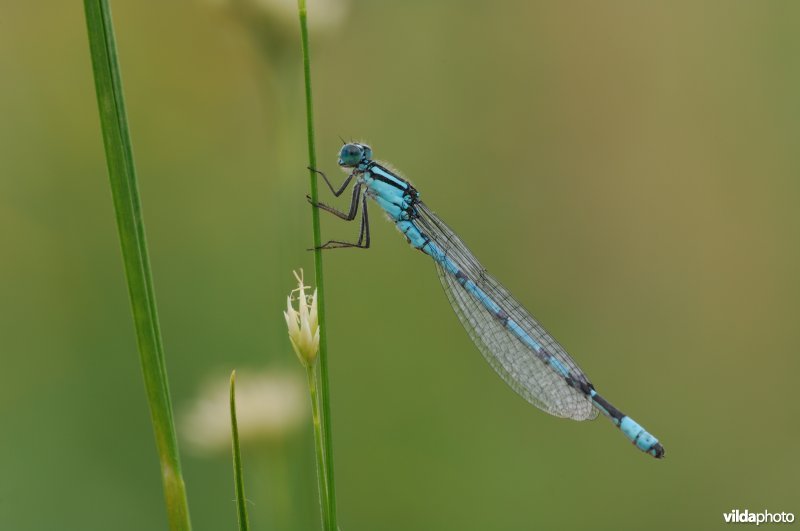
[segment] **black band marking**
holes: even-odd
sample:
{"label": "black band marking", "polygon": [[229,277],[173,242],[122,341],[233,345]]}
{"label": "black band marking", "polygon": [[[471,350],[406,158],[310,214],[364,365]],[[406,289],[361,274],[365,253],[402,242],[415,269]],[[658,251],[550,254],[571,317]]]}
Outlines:
{"label": "black band marking", "polygon": [[[383,182],[400,190],[407,190],[411,187],[405,180],[397,176],[385,168],[375,163],[373,163],[366,168],[372,175],[374,179]],[[382,174],[384,173],[392,177],[391,179]]]}
{"label": "black band marking", "polygon": [[506,312],[501,309],[495,314],[496,316],[504,326],[507,326],[509,320],[509,316]]}

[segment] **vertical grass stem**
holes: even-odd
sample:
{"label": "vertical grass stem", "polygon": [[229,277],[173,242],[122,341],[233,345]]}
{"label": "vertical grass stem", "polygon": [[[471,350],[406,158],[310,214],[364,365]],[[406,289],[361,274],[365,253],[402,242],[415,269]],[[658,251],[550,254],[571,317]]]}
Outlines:
{"label": "vertical grass stem", "polygon": [[[318,208],[311,208],[314,246],[315,281],[318,292],[318,309],[320,332],[319,355],[319,404],[322,451],[324,459],[327,509],[323,514],[327,513],[327,521],[323,524],[326,530],[337,531],[337,523],[333,457],[327,347],[324,279],[322,254],[320,249],[321,243],[321,234]],[[298,0],[298,7],[301,36],[305,90],[309,168],[317,168],[315,145],[313,106],[311,82],[309,41],[306,4],[305,0]],[[318,202],[317,174],[309,170],[311,202]]]}
{"label": "vertical grass stem", "polygon": [[308,384],[311,401],[313,426],[315,445],[315,453],[322,519],[324,529],[332,531],[337,531],[335,527],[330,528],[331,523],[330,506],[330,492],[326,476],[327,472],[325,464],[324,448],[324,444],[321,421],[319,396],[317,380],[315,373],[315,365],[306,366]]}

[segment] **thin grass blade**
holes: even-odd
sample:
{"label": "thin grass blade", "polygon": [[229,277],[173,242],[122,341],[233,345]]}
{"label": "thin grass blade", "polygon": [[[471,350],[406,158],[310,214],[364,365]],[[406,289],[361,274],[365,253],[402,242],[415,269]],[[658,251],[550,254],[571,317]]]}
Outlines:
{"label": "thin grass blade", "polygon": [[236,414],[235,389],[235,382],[236,372],[233,371],[230,378],[230,408],[231,422],[232,444],[233,466],[235,491],[238,521],[240,531],[249,531],[249,521],[246,503],[246,498],[244,488],[243,472],[239,440],[238,426]]}
{"label": "thin grass blade", "polygon": [[117,223],[145,385],[161,468],[170,530],[186,531],[191,529],[184,481],[182,475],[159,325],[136,176],[124,102],[114,32],[107,0],[84,0],[84,5],[101,125]]}

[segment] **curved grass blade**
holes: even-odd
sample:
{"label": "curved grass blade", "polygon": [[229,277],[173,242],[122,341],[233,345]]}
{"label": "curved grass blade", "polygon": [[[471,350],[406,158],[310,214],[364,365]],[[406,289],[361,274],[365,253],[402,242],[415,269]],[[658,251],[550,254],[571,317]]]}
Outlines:
{"label": "curved grass blade", "polygon": [[84,4],[98,105],[110,181],[139,351],[140,359],[160,463],[170,529],[174,531],[186,531],[191,529],[184,481],[182,475],[163,351],[136,176],[123,96],[113,28],[107,0],[84,0]]}

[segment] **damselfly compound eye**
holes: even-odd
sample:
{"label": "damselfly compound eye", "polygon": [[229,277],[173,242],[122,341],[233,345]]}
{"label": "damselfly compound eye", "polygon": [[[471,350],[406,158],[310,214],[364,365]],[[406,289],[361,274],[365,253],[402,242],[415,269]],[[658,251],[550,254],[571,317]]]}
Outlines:
{"label": "damselfly compound eye", "polygon": [[350,143],[342,147],[339,157],[339,165],[347,167],[356,167],[362,159],[363,153],[362,147],[356,144]]}

